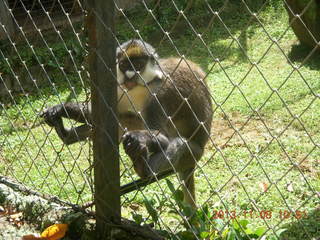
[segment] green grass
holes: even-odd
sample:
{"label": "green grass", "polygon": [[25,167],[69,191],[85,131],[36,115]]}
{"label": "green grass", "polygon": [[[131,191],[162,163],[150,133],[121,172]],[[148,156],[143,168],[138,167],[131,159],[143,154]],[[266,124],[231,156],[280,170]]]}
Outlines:
{"label": "green grass", "polygon": [[[267,226],[271,229],[284,227],[289,230],[281,235],[286,239],[303,239],[307,236],[319,237],[319,228],[318,213],[320,185],[320,154],[319,143],[320,101],[318,93],[320,86],[320,58],[316,54],[304,62],[309,50],[299,45],[294,34],[288,26],[287,16],[282,6],[268,5],[257,15],[263,27],[257,21],[253,21],[242,5],[231,2],[220,15],[227,28],[217,19],[208,27],[210,13],[203,9],[197,13],[195,9],[186,14],[202,35],[202,41],[187,27],[174,33],[172,38],[179,52],[200,64],[208,74],[207,81],[214,103],[214,118],[211,138],[196,173],[197,196],[199,205],[207,204],[213,213],[214,209],[235,210],[240,218],[244,218],[244,212],[253,209],[257,213],[262,210],[272,211],[271,219],[262,219],[256,216],[247,218],[252,226]],[[66,100],[85,100],[86,94],[77,74],[71,72],[67,73],[75,87],[76,97],[69,87],[62,74],[52,69],[58,91],[49,87],[41,89],[41,95],[29,95],[15,96],[15,102],[5,103],[0,110],[0,174],[10,176],[39,191],[56,195],[61,199],[80,204],[91,199],[91,192],[87,179],[91,158],[90,146],[88,142],[64,146],[51,128],[41,124],[37,114],[46,106],[50,106]],[[160,215],[161,228],[173,231],[182,227],[169,211],[172,198],[164,180],[145,188],[141,191],[128,194],[122,198],[122,215],[130,218],[132,213],[142,214],[148,222],[151,218],[144,207],[144,198],[151,199]],[[155,22],[151,18],[135,18],[135,12],[127,16],[136,27],[143,22],[149,22],[148,26],[139,29],[143,37],[157,47],[161,56],[175,56],[179,54],[169,41],[154,41],[155,36],[162,36]],[[132,181],[136,176],[126,155],[121,150],[121,160],[122,184]],[[298,209],[308,213],[308,218],[298,221],[293,217],[284,220],[280,219],[279,211],[290,209],[294,211]],[[118,37],[121,41],[137,35],[124,19],[120,19]],[[166,14],[160,23],[169,30],[173,20]],[[259,9],[259,4],[252,3],[252,8]],[[170,179],[178,185],[176,178],[170,176]],[[300,222],[305,228],[297,234],[301,227]],[[297,66],[298,70],[294,69],[291,65]],[[171,9],[170,16],[174,15]]]}

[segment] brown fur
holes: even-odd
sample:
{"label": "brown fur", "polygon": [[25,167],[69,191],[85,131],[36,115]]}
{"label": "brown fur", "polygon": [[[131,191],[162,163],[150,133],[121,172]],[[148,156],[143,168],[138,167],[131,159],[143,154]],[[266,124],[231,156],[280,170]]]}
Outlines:
{"label": "brown fur", "polygon": [[[211,97],[205,82],[205,74],[199,66],[191,61],[177,58],[159,59],[159,65],[164,74],[162,81],[150,84],[148,87],[157,96],[152,96],[149,91],[144,91],[142,86],[138,88],[142,95],[134,95],[136,98],[137,106],[147,126],[140,122],[138,115],[135,122],[126,121],[130,124],[131,129],[140,130],[144,129],[153,131],[157,130],[169,138],[172,139],[179,137],[186,139],[188,143],[188,150],[184,151],[180,159],[175,165],[181,179],[185,184],[183,187],[185,201],[195,207],[195,192],[193,171],[196,163],[201,157],[211,129],[212,111]],[[145,158],[137,157],[133,157],[136,172],[142,177],[148,176],[149,173],[142,170],[145,163]],[[148,164],[154,169],[160,169],[161,163],[150,160]],[[118,110],[130,109],[130,106],[124,107],[121,103]],[[138,125],[132,127],[132,123]]]}
{"label": "brown fur", "polygon": [[[212,116],[212,111],[211,98],[205,80],[205,74],[199,66],[191,61],[178,58],[169,58],[167,59],[161,59],[159,62],[161,68],[167,76],[163,81],[161,86],[157,92],[157,97],[160,103],[160,105],[155,98],[150,98],[147,105],[154,106],[149,108],[146,106],[144,113],[146,119],[150,118],[154,119],[158,117],[163,119],[167,124],[160,126],[171,136],[181,136],[187,139],[201,142],[201,146],[203,147],[207,141],[208,135],[202,127],[199,128],[199,121],[204,123],[206,130],[210,132]],[[167,119],[167,115],[171,117],[174,124],[173,126]],[[165,115],[159,108],[165,108]],[[186,98],[187,102],[183,99]]]}
{"label": "brown fur", "polygon": [[[191,61],[178,58],[169,58],[158,61],[163,72],[167,75],[160,84],[155,86],[151,85],[150,90],[157,94],[157,99],[151,96],[150,92],[146,87],[139,85],[131,90],[126,95],[119,87],[118,92],[118,112],[125,118],[125,113],[129,113],[137,115],[137,112],[141,112],[144,119],[148,122],[157,122],[151,128],[162,128],[159,130],[164,130],[169,137],[178,136],[186,137],[186,139],[200,141],[202,148],[207,141],[209,135],[205,132],[210,132],[212,116],[211,100],[205,80],[205,74],[199,66]],[[131,123],[132,117],[129,120],[123,119],[122,122],[126,122],[123,126],[133,130],[140,130],[147,129],[145,125],[137,119]],[[205,129],[199,126],[199,121],[204,123]],[[167,116],[172,117],[173,125],[167,118]],[[188,105],[183,99],[186,98],[191,108]],[[161,107],[165,109],[165,114],[161,109]]]}
{"label": "brown fur", "polygon": [[[195,200],[194,177],[193,173],[196,163],[201,157],[210,132],[212,117],[211,97],[205,82],[205,74],[198,65],[188,60],[177,58],[168,58],[158,60],[159,67],[164,72],[161,80],[161,74],[149,77],[153,79],[145,79],[148,83],[146,87],[138,83],[134,88],[124,91],[122,87],[118,87],[118,114],[120,122],[120,133],[119,137],[123,137],[123,144],[125,152],[130,156],[137,174],[142,178],[174,168],[179,174],[183,187],[185,201],[195,207]],[[41,115],[49,125],[55,127],[59,136],[67,145],[84,140],[91,135],[91,104],[63,103],[46,109]],[[128,55],[137,59],[137,54],[154,64],[157,59],[157,55],[151,45],[138,40],[130,40],[122,45],[122,49],[126,50]],[[62,118],[70,118],[85,124],[69,129],[64,127]],[[124,55],[119,49],[116,54],[120,60]],[[135,43],[132,52],[128,51],[131,43]],[[154,53],[152,58],[143,47]],[[128,129],[124,137],[122,129]],[[155,71],[159,71],[158,66],[154,65]]]}

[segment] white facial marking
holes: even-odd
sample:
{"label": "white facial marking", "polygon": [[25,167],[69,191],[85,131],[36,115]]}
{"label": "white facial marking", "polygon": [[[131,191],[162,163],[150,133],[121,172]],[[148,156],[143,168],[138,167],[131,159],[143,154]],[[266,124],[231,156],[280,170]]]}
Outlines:
{"label": "white facial marking", "polygon": [[128,70],[125,72],[125,75],[130,79],[135,76],[136,72]]}
{"label": "white facial marking", "polygon": [[149,60],[145,68],[145,69],[141,75],[141,77],[142,79],[139,80],[140,83],[142,81],[142,84],[151,82],[155,77],[157,77],[161,79],[163,77],[163,73],[162,72],[157,65],[151,64]]}
{"label": "white facial marking", "polygon": [[117,81],[119,85],[123,84],[124,82],[124,75],[120,70],[118,64],[117,65],[116,69],[117,67]]}

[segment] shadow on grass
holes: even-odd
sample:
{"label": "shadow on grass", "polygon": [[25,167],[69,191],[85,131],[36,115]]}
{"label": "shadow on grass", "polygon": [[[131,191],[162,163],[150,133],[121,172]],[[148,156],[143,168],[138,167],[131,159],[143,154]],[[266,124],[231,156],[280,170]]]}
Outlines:
{"label": "shadow on grass", "polygon": [[[320,70],[320,50],[319,46],[318,49],[314,51],[313,50],[313,49],[307,46],[300,44],[296,44],[298,45],[293,45],[289,54],[288,55],[289,59],[293,62],[298,62],[302,63],[303,62],[304,66],[308,67],[313,70]],[[305,58],[306,60],[304,63]]]}
{"label": "shadow on grass", "polygon": [[[237,61],[246,61],[247,40],[249,28],[254,28],[259,26],[254,23],[252,16],[248,11],[243,3],[236,1],[213,0],[206,3],[198,4],[196,8],[191,8],[185,13],[188,20],[182,18],[181,22],[181,26],[174,27],[177,20],[177,10],[169,8],[167,4],[163,4],[160,9],[161,13],[158,19],[152,21],[147,24],[139,24],[150,20],[151,15],[145,16],[146,10],[143,6],[139,8],[130,11],[126,11],[126,15],[130,22],[135,26],[143,26],[139,28],[141,36],[147,41],[151,40],[153,35],[157,35],[151,43],[159,50],[161,56],[177,56],[176,48],[188,58],[193,59],[206,69],[212,64],[214,58],[226,59],[231,56],[236,56]],[[50,67],[57,65],[51,53],[43,43],[42,36],[35,35],[33,38],[29,39],[33,43],[38,41],[40,45],[37,44],[36,56],[24,42],[22,42],[22,48],[18,50],[23,59],[31,66],[37,65],[39,60]],[[59,61],[61,65],[64,65],[69,57],[64,45],[54,32],[50,32],[43,35],[46,41],[53,50],[55,56]],[[118,18],[116,24],[118,29],[117,34],[117,39],[126,39],[140,36],[132,36],[135,32],[132,28],[127,26],[126,19],[122,18]],[[83,58],[82,49],[78,46],[73,34],[71,33],[64,36],[64,40],[75,56],[74,60],[79,61]],[[8,52],[7,56],[14,56],[11,62],[14,70],[23,79],[25,75],[19,74],[23,69],[20,60],[16,55],[10,43],[6,40],[5,44]],[[258,0],[245,3],[254,13],[265,7],[264,0]],[[158,45],[162,38],[167,39],[161,29],[160,31],[159,23],[165,30],[169,31],[175,46],[172,46],[170,42],[166,40],[163,44]],[[196,32],[201,33],[206,46],[205,47],[198,37],[191,29],[189,25],[189,20]],[[240,48],[236,42],[232,40],[232,36],[240,34],[238,40],[242,48]],[[0,101],[5,104],[13,101],[8,98],[0,98]],[[38,92],[30,90],[27,94],[37,97]],[[219,12],[219,18],[213,16],[213,11]],[[19,94],[15,94],[14,99],[19,101]],[[227,39],[229,43],[222,43],[218,41]],[[50,91],[43,90],[45,97]],[[67,101],[72,100],[72,92],[71,93]],[[50,78],[54,78],[50,72],[48,74]],[[75,91],[81,91],[75,85]],[[64,88],[71,88],[66,83]],[[5,69],[10,72],[10,66]],[[51,86],[51,95],[54,94]],[[46,89],[46,85],[40,87]],[[179,4],[183,4],[181,0]],[[213,54],[209,54],[208,50]]]}
{"label": "shadow on grass", "polygon": [[[22,90],[14,92],[11,91],[12,97],[6,96],[0,98],[1,101],[4,105],[12,103],[13,99],[17,103],[22,103],[29,100],[32,101],[39,99],[46,99],[53,95],[58,97],[59,93],[64,92],[64,95],[68,94],[66,101],[76,101],[76,96],[80,95],[83,91],[83,85],[80,79],[77,75],[73,74],[69,75],[72,79],[69,81],[66,80],[62,74],[58,76],[54,73],[56,80],[51,82],[47,81],[42,83],[41,87],[30,89],[32,90],[24,90],[25,92],[24,94]],[[51,75],[49,71],[48,75]],[[89,83],[88,85],[87,87],[89,87]],[[55,91],[52,90],[55,89]],[[53,86],[54,83],[54,88]]]}
{"label": "shadow on grass", "polygon": [[[224,60],[233,56],[238,61],[243,62],[247,61],[248,40],[255,29],[260,27],[246,7],[243,3],[235,1],[229,1],[225,2],[217,0],[209,2],[210,8],[205,4],[202,5],[202,10],[197,11],[193,9],[186,13],[187,20],[182,18],[179,23],[175,25],[176,18],[172,19],[164,24],[169,26],[167,30],[170,34],[171,41],[160,29],[157,28],[145,39],[157,48],[162,57],[176,56],[182,54],[188,58],[200,64],[204,69],[208,69],[215,59]],[[263,11],[267,6],[264,1],[259,0],[246,3],[250,10],[254,12]],[[219,12],[219,17],[215,16],[212,12]],[[199,37],[197,34],[201,34],[201,40]]]}
{"label": "shadow on grass", "polygon": [[308,213],[306,217],[294,222],[285,225],[282,227],[287,229],[288,230],[281,234],[280,240],[302,240],[306,239],[315,240],[319,240],[320,238],[320,208],[318,208]]}

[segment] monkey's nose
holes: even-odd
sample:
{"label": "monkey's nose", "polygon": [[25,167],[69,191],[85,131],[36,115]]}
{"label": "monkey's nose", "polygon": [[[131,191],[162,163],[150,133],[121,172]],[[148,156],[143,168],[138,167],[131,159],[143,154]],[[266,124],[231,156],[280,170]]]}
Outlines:
{"label": "monkey's nose", "polygon": [[126,75],[128,79],[130,79],[134,77],[136,73],[133,71],[129,71],[128,69],[125,73],[125,75]]}

